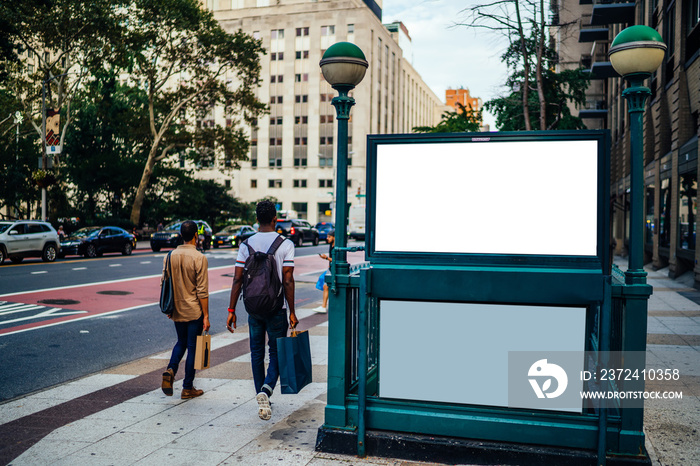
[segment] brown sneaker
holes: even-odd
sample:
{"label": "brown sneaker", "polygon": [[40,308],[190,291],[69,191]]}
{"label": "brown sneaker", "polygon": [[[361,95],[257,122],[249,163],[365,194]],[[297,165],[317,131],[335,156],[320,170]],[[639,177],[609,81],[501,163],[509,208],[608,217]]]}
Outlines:
{"label": "brown sneaker", "polygon": [[192,389],[183,389],[182,391],[181,398],[184,399],[188,399],[198,397],[204,394],[203,390],[200,390],[193,387]]}
{"label": "brown sneaker", "polygon": [[167,396],[173,396],[173,389],[174,373],[172,369],[167,369],[167,371],[162,374],[162,386],[161,386],[163,393]]}

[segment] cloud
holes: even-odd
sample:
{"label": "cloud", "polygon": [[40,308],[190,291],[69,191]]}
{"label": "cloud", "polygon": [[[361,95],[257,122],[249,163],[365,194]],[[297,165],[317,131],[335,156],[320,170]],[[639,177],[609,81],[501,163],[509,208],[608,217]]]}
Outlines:
{"label": "cloud", "polygon": [[[497,34],[454,25],[465,16],[463,10],[476,2],[467,2],[456,0],[383,0],[383,23],[402,21],[407,28],[412,39],[413,57],[413,66],[432,90],[444,101],[446,88],[468,87],[471,95],[480,98],[485,102],[504,93],[503,85],[507,76],[507,69],[500,57],[506,46]],[[495,130],[495,119],[493,115],[485,114],[485,121]]]}

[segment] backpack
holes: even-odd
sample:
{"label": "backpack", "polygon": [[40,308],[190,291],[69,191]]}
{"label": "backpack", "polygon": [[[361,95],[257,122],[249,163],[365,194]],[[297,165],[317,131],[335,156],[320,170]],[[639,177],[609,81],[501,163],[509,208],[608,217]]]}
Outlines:
{"label": "backpack", "polygon": [[274,241],[267,252],[257,252],[248,244],[248,240],[243,242],[248,249],[249,255],[244,264],[242,287],[243,301],[248,314],[259,319],[267,319],[279,313],[284,306],[284,298],[283,287],[279,277],[275,254],[285,239],[281,234]]}

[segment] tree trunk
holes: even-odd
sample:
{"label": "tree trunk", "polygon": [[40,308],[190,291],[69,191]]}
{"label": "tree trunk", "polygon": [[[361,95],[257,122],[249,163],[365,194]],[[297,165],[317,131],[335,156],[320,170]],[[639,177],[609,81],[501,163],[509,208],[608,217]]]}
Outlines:
{"label": "tree trunk", "polygon": [[145,193],[150,181],[151,176],[156,162],[156,152],[159,140],[155,140],[151,149],[139,184],[134,202],[132,208],[130,219],[131,223],[135,226],[139,226],[140,222],[141,208],[145,198]]}
{"label": "tree trunk", "polygon": [[538,36],[536,74],[539,105],[540,113],[540,130],[547,130],[546,119],[546,110],[547,104],[544,91],[543,74],[544,60],[545,32],[544,1],[540,0],[540,24],[537,32]]}
{"label": "tree trunk", "polygon": [[523,112],[524,121],[526,130],[529,131],[532,129],[529,112],[529,55],[526,47],[521,15],[520,11],[519,2],[516,0],[514,2],[515,6],[518,26],[518,32],[521,50],[523,57],[523,64],[524,76],[522,92]]}

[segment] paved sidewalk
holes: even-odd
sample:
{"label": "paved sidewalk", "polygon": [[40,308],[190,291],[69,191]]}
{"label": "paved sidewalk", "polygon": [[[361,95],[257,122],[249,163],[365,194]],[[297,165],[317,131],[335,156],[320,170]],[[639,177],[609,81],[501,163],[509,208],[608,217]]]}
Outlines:
{"label": "paved sidewalk", "polygon": [[[175,385],[175,397],[165,397],[160,390],[160,376],[169,358],[169,352],[155,355],[32,395],[0,405],[0,430],[4,430],[3,443],[11,432],[26,443],[15,456],[0,455],[0,463],[12,460],[11,465],[73,465],[77,464],[98,465],[220,465],[306,465],[357,464],[401,465],[420,464],[391,459],[332,455],[314,451],[317,429],[323,423],[326,389],[327,359],[327,318],[309,310],[319,303],[298,310],[302,329],[310,329],[315,381],[298,395],[274,395],[272,420],[267,422],[258,419],[250,368],[246,327],[239,328],[235,334],[217,334],[212,339],[212,368],[196,373],[195,386],[206,391],[202,397],[190,400],[180,400],[182,369]],[[645,416],[648,449],[655,465],[700,465],[700,292],[692,288],[692,276],[671,281],[664,271],[647,271],[654,293],[649,303],[647,367],[680,369],[681,379],[672,383],[648,383],[648,389],[683,391],[683,400],[648,400]]]}

